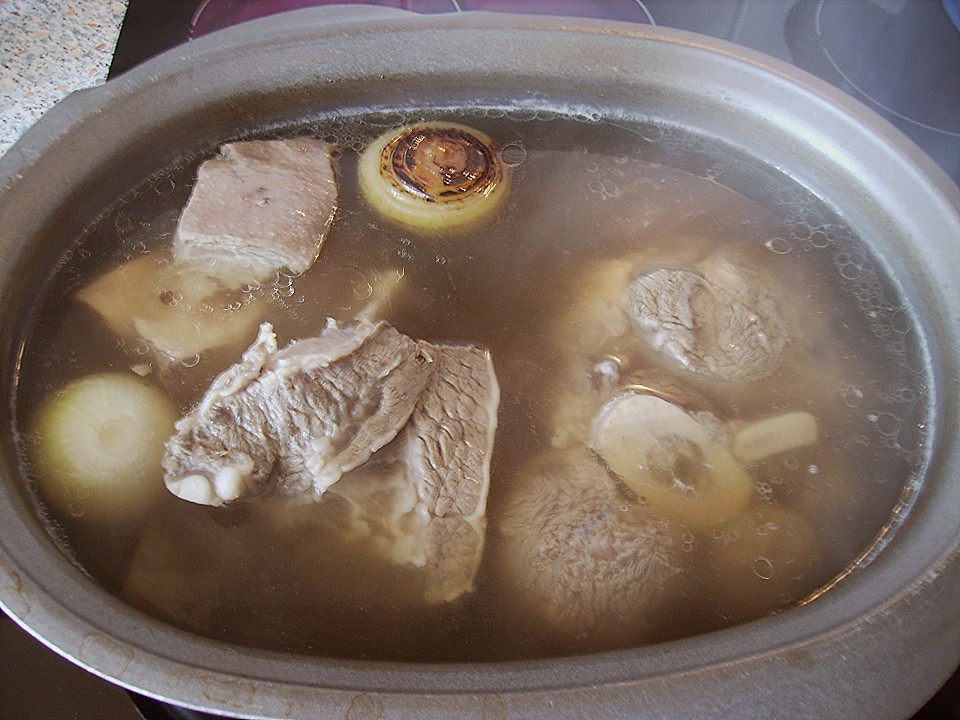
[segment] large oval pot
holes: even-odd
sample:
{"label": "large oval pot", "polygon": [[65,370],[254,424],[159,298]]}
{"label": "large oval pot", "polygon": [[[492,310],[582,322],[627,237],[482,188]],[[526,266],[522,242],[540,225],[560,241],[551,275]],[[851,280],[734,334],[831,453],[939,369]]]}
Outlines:
{"label": "large oval pot", "polygon": [[[960,192],[920,151],[890,126],[839,92],[781,63],[732,45],[681,32],[624,24],[476,14],[422,17],[369,9],[302,11],[230,29],[173,51],[99,88],[71,96],[29,132],[0,162],[0,325],[4,432],[0,495],[0,602],[11,616],[59,652],[95,673],[132,689],[185,706],[238,716],[309,718],[552,718],[907,717],[942,683],[960,659],[960,442],[957,435],[960,362]],[[727,143],[787,172],[837,208],[869,243],[916,313],[929,366],[933,410],[928,452],[909,513],[890,543],[862,568],[812,603],[738,628],[635,650],[538,662],[442,666],[335,661],[233,647],[184,632],[142,615],[105,592],[67,560],[41,525],[18,473],[13,434],[12,388],[26,317],[65,246],[39,238],[72,240],[113,199],[173,158],[256,128],[286,124],[336,109],[431,107],[437,97],[448,103],[658,119]]]}

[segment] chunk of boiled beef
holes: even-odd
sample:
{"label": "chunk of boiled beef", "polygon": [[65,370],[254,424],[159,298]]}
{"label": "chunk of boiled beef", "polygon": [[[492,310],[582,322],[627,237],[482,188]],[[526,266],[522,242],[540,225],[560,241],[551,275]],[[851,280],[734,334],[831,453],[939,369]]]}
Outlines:
{"label": "chunk of boiled beef", "polygon": [[203,268],[206,273],[232,288],[267,280],[282,268],[298,275],[308,269],[317,258],[336,211],[338,194],[332,158],[332,146],[324,141],[308,138],[242,141],[223,145],[218,156],[205,161],[199,167],[196,184],[179,221],[173,242],[174,259]]}
{"label": "chunk of boiled beef", "polygon": [[751,381],[770,375],[778,368],[787,344],[787,334],[774,293],[748,271],[737,268],[725,260],[710,259],[691,269],[659,268],[636,277],[627,287],[625,307],[636,328],[653,348],[672,358],[687,370],[720,380]]}
{"label": "chunk of boiled beef", "polygon": [[620,497],[616,486],[599,461],[584,449],[553,452],[538,457],[522,467],[515,478],[498,524],[502,539],[499,548],[498,566],[511,594],[529,605],[530,610],[546,618],[552,629],[565,640],[588,649],[608,642],[623,646],[651,639],[681,589],[682,576],[678,548],[658,527],[654,517],[639,506]]}
{"label": "chunk of boiled beef", "polygon": [[554,343],[565,352],[559,369],[550,416],[551,444],[556,449],[582,446],[589,434],[593,419],[603,404],[619,391],[629,388],[642,390],[678,403],[688,408],[709,409],[710,404],[704,394],[685,377],[678,377],[675,369],[655,362],[655,352],[638,331],[627,310],[628,292],[632,282],[649,267],[658,267],[668,259],[643,252],[600,261],[582,272],[572,295],[574,299],[553,328]]}
{"label": "chunk of boiled beef", "polygon": [[353,509],[353,530],[370,539],[390,561],[424,569],[424,597],[430,602],[449,602],[470,591],[483,553],[491,461],[499,400],[499,389],[490,354],[478,346],[430,345],[423,343],[424,350],[433,357],[434,372],[414,408],[406,428],[391,444],[376,453],[366,464],[345,476],[329,490],[346,499]]}
{"label": "chunk of boiled beef", "polygon": [[432,358],[418,343],[384,323],[359,322],[341,325],[331,321],[318,337],[295,341],[280,351],[270,323],[261,324],[259,336],[239,363],[227,369],[214,381],[197,407],[176,424],[176,434],[166,443],[163,461],[166,486],[177,496],[199,504],[220,505],[271,489],[283,494],[319,496],[344,473],[364,463],[371,454],[391,441],[406,424],[432,373]]}

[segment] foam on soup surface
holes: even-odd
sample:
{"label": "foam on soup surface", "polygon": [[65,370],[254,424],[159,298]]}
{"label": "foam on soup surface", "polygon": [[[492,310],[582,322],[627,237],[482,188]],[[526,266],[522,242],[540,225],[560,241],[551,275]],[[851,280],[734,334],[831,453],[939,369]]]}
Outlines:
{"label": "foam on soup surface", "polygon": [[[283,274],[191,300],[197,280],[161,298],[161,305],[187,303],[206,339],[173,356],[144,339],[143,327],[108,321],[82,297],[99,277],[133,262],[141,285],[169,269],[172,238],[203,158],[188,159],[150,178],[106,211],[66,254],[34,319],[18,384],[18,418],[25,437],[24,467],[36,476],[36,418],[69,382],[105,372],[140,376],[185,415],[255,339],[257,321],[270,321],[281,343],[319,335],[331,318],[346,324],[369,312],[417,342],[470,344],[490,352],[500,392],[486,509],[485,548],[470,591],[449,600],[426,599],[424,568],[396,561],[393,536],[365,503],[362,524],[349,492],[305,500],[268,492],[210,508],[159,492],[140,513],[95,513],[79,492],[71,503],[56,503],[38,474],[35,485],[50,527],[68,554],[110,591],[159,618],[210,637],[253,646],[340,657],[429,662],[536,658],[639,645],[700,633],[781,611],[808,600],[879,548],[896,523],[922,459],[926,398],[922,359],[911,317],[865,245],[827,205],[773,170],[676,129],[570,118],[552,114],[520,118],[494,111],[451,113],[451,119],[489,135],[511,176],[508,194],[480,221],[439,231],[395,222],[365,203],[357,179],[359,152],[386,128],[422,118],[376,116],[332,119],[284,132],[334,142],[339,207],[315,264],[301,275]],[[150,482],[164,483],[158,466]]]}

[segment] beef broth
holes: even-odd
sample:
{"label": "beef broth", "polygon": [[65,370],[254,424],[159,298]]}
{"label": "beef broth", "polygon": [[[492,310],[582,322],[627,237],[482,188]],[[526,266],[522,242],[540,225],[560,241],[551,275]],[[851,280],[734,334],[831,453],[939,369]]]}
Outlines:
{"label": "beef broth", "polygon": [[[567,117],[550,113],[520,118],[503,111],[449,113],[493,138],[512,175],[509,194],[489,219],[438,234],[396,225],[365,205],[358,189],[357,154],[397,116],[322,119],[284,132],[335,143],[339,207],[316,262],[300,276],[282,271],[219,296],[211,312],[241,311],[271,322],[281,343],[319,335],[329,320],[380,319],[420,342],[481,347],[493,358],[501,396],[488,491],[485,538],[473,589],[449,602],[426,602],[432,580],[414,566],[390,561],[405,532],[370,529],[377,500],[366,484],[307,503],[269,495],[220,507],[200,507],[167,494],[142,521],[107,523],[86,518],[82,505],[46,518],[67,553],[111,592],[170,623],[232,643],[337,657],[425,662],[540,658],[673,639],[730,625],[803,603],[878,550],[898,523],[922,463],[927,402],[923,357],[909,313],[864,243],[830,206],[773,169],[675,128]],[[115,333],[76,293],[110,269],[146,254],[168,253],[202,158],[185,159],[117,200],[72,247],[35,312],[18,382],[18,419],[25,434],[37,409],[68,380],[106,370],[146,374],[187,416],[219,375],[255,340],[255,328],[189,357],[159,359],[149,343]],[[697,423],[701,445],[731,447],[741,430],[753,427],[752,455],[732,460],[751,486],[740,514],[701,525],[672,519],[590,447],[591,426],[619,392],[662,398]],[[750,301],[739,294],[745,277],[777,300],[775,327],[762,368],[738,375],[726,355],[722,372],[706,373],[650,340],[678,318],[661,311],[643,333],[636,333],[622,293],[639,278],[679,277],[688,296],[709,291],[712,276],[704,268],[737,268],[737,316],[750,322]],[[568,582],[601,565],[614,575],[588,599]],[[797,419],[803,420],[805,442],[755,440]],[[388,489],[396,486],[394,464],[367,468]],[[567,552],[555,576],[529,575],[532,564],[552,562]],[[551,529],[539,557],[530,525]],[[620,613],[624,599],[639,598],[643,617]],[[692,449],[670,467],[678,475],[702,451]],[[477,526],[455,517],[470,533],[458,535],[476,545]],[[515,506],[527,497],[553,516]],[[719,313],[730,298],[715,292],[711,313]],[[568,505],[586,492],[595,508]]]}

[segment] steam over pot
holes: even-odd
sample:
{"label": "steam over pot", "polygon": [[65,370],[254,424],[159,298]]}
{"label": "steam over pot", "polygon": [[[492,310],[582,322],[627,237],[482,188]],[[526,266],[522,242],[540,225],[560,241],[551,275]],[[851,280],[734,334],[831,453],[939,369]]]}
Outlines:
{"label": "steam over pot", "polygon": [[[909,716],[960,662],[960,439],[957,435],[960,352],[960,192],[932,162],[892,127],[841,93],[777,61],[726,43],[683,32],[617,23],[479,14],[420,17],[397,11],[356,7],[300,11],[225,30],[174,50],[97,89],[79,92],[54,109],[0,160],[0,330],[5,434],[0,492],[0,603],[11,616],[59,652],[102,677],[172,703],[235,716],[312,718],[543,717],[832,717],[895,718]],[[65,557],[42,527],[17,471],[11,379],[17,371],[26,317],[65,246],[37,240],[56,236],[69,243],[109,202],[172,159],[259,128],[283,126],[336,109],[433,107],[440,99],[447,106],[487,106],[619,118],[652,118],[718,139],[785,171],[833,205],[872,247],[915,311],[929,361],[933,410],[929,449],[912,509],[892,541],[863,568],[808,605],[737,628],[635,650],[547,661],[447,666],[334,661],[229,646],[161,624],[109,596]]]}

